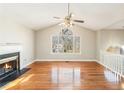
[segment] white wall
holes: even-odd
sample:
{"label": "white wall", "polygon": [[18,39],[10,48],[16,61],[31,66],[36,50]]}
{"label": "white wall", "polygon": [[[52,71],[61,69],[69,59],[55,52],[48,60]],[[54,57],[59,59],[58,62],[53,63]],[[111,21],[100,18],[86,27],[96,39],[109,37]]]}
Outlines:
{"label": "white wall", "polygon": [[96,33],[95,31],[91,31],[78,26],[74,26],[73,30],[75,34],[80,36],[81,38],[81,54],[52,54],[51,51],[51,35],[55,35],[55,34],[59,33],[60,29],[60,26],[56,25],[57,26],[53,26],[46,29],[42,30],[36,32],[36,59],[39,60],[80,60],[78,61],[85,60],[96,60]]}
{"label": "white wall", "polygon": [[119,46],[124,45],[124,30],[100,30],[102,31],[98,31],[97,34],[97,58],[99,61],[99,55],[100,51],[105,51],[108,47],[113,46]]}
{"label": "white wall", "polygon": [[[25,67],[26,66],[32,62],[33,59],[34,61],[34,31],[30,30],[27,28],[26,28],[23,26],[11,20],[12,19],[8,17],[10,16],[5,16],[0,14],[0,54],[6,53],[8,52],[21,51],[21,59],[20,57],[21,61],[20,59],[21,63],[21,68]],[[9,45],[2,45],[6,43],[17,43],[14,45],[15,44]]]}

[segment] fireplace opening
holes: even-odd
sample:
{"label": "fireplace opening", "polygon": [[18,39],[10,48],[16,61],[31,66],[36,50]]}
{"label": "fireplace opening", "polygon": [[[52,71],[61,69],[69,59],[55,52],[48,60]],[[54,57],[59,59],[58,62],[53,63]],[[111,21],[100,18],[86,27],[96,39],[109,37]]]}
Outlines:
{"label": "fireplace opening", "polygon": [[12,71],[16,70],[16,60],[14,60],[9,62],[1,64],[0,65],[0,76],[10,72],[14,72]]}

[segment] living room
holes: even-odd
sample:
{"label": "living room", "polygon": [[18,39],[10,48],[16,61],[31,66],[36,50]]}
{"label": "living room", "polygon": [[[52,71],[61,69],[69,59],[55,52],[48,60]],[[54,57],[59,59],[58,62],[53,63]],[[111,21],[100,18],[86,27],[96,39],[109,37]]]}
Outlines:
{"label": "living room", "polygon": [[122,3],[0,3],[0,83],[0,89],[5,90],[123,90],[124,88],[124,32],[124,4]]}

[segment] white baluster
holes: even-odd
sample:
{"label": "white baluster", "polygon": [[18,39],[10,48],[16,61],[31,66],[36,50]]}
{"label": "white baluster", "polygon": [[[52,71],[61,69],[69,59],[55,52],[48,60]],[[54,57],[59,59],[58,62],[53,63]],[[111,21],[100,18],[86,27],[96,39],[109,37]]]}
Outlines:
{"label": "white baluster", "polygon": [[121,77],[119,76],[118,78],[118,75],[122,75],[124,76],[124,56],[122,56],[118,54],[114,54],[102,52],[100,54],[100,60],[101,64],[105,65],[105,67],[110,68],[114,73],[115,71],[115,76],[117,76],[117,79],[121,79]]}

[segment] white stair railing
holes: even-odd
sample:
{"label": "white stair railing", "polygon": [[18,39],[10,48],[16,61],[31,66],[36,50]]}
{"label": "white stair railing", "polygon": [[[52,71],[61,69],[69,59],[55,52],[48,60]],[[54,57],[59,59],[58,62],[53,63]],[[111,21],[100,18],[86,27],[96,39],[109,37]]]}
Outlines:
{"label": "white stair railing", "polygon": [[100,59],[99,63],[101,64],[112,71],[119,75],[123,76],[124,78],[124,55],[117,54],[113,54],[108,52],[105,52],[101,51],[100,54]]}

